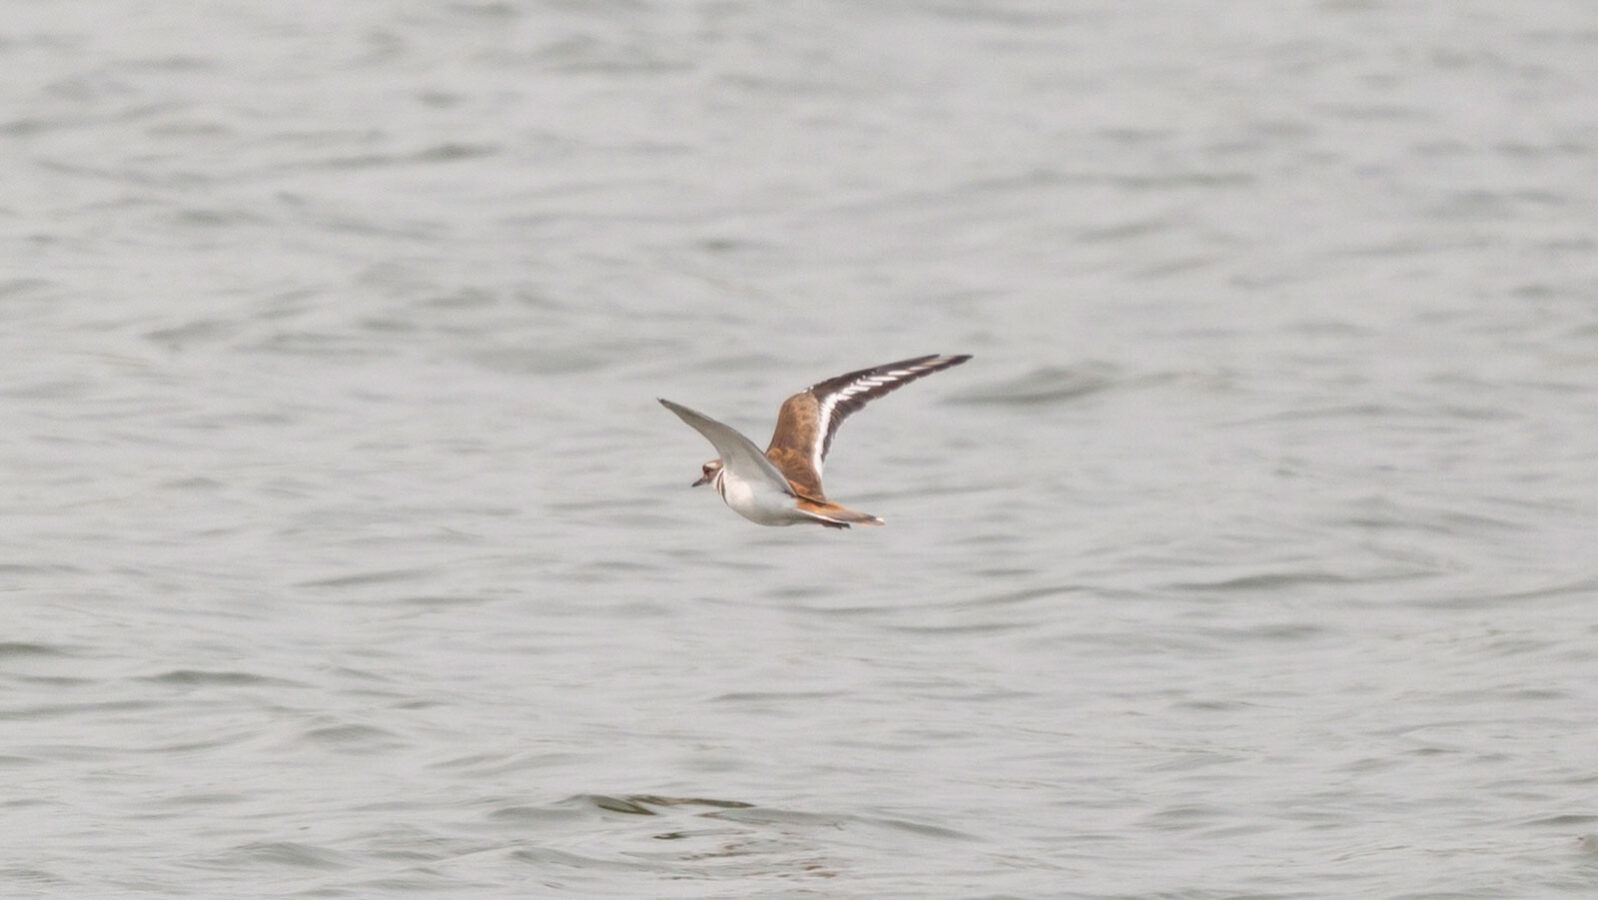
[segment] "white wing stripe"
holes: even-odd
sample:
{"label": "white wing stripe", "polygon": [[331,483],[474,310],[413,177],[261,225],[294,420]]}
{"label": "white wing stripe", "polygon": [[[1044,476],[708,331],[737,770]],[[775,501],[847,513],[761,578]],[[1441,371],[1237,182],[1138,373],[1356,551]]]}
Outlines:
{"label": "white wing stripe", "polygon": [[910,368],[892,370],[860,378],[820,399],[818,414],[818,427],[815,441],[811,449],[811,464],[819,479],[823,469],[823,449],[826,445],[834,410],[838,402],[859,394],[868,393],[877,388],[916,376],[933,367],[924,365]]}

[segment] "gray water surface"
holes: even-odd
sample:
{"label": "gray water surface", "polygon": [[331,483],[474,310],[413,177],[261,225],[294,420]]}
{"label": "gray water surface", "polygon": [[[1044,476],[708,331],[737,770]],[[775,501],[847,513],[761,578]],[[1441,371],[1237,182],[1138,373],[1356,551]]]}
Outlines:
{"label": "gray water surface", "polygon": [[[1588,897],[1598,875],[1598,9],[1586,2],[711,2],[252,4],[14,0],[0,25],[0,825],[0,895],[76,897]],[[712,449],[654,402],[661,395],[729,421],[762,444],[783,396],[838,372],[935,351],[976,357],[876,402],[841,430],[826,471],[832,497],[888,520],[881,529],[761,529],[688,486]]]}

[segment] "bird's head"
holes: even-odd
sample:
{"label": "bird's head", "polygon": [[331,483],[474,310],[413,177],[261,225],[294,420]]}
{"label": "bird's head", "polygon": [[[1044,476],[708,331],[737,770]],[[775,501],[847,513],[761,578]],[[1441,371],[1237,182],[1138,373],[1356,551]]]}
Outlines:
{"label": "bird's head", "polygon": [[690,486],[695,487],[710,483],[713,481],[722,468],[722,463],[720,459],[714,459],[703,464],[702,469],[702,476]]}

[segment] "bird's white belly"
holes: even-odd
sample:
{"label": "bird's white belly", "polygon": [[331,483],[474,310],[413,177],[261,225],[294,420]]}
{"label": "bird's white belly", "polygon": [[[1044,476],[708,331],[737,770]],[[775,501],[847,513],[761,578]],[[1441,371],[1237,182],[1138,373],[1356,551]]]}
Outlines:
{"label": "bird's white belly", "polygon": [[716,485],[719,493],[727,505],[740,515],[759,524],[771,526],[784,526],[806,521],[812,518],[796,510],[794,498],[763,481],[756,482],[743,479],[724,469],[718,474]]}

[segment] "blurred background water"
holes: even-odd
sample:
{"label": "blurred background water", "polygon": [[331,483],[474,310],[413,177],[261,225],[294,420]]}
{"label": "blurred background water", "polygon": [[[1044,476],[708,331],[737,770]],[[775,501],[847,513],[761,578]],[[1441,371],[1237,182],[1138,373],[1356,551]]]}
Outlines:
{"label": "blurred background water", "polygon": [[[0,636],[0,892],[7,896],[1589,897],[1598,886],[1598,103],[1598,9],[1585,2],[827,2],[700,0],[216,4],[10,0],[0,30],[0,578],[5,626]],[[832,496],[888,519],[885,529],[760,529],[688,485],[711,448],[653,401],[662,395],[726,419],[762,443],[783,396],[848,369],[930,352],[973,352],[975,360],[880,400],[841,431],[827,470]]]}

